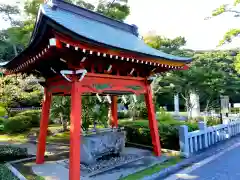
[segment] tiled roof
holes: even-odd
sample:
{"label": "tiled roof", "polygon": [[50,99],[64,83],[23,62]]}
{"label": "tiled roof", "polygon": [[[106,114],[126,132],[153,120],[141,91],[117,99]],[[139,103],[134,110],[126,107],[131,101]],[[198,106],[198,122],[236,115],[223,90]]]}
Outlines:
{"label": "tiled roof", "polygon": [[94,41],[114,47],[148,55],[154,56],[158,58],[161,58],[178,61],[190,61],[191,59],[183,57],[174,56],[152,48],[146,44],[137,36],[137,30],[135,26],[128,25],[124,23],[117,21],[111,19],[94,12],[63,2],[59,0],[54,2],[56,2],[56,6],[52,7],[47,4],[43,4],[41,7],[40,12],[52,20],[68,29],[69,30],[79,35]]}

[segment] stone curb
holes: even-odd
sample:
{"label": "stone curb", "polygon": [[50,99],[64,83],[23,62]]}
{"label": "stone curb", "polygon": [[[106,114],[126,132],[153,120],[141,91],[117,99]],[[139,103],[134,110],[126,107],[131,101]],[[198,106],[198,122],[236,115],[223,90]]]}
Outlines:
{"label": "stone curb", "polygon": [[20,180],[27,180],[20,172],[9,163],[7,163],[5,164],[8,169]]}
{"label": "stone curb", "polygon": [[164,169],[156,173],[149,176],[147,176],[141,179],[142,180],[147,180],[162,179],[166,177],[171,174],[173,174],[177,172],[185,167],[189,166],[194,163],[199,162],[199,161],[211,156],[211,155],[215,154],[220,151],[226,148],[227,147],[234,145],[234,144],[236,140],[240,141],[239,136],[240,138],[240,135],[234,137],[230,140],[224,141],[218,144],[214,147],[214,146],[201,152],[200,154],[196,154],[189,158],[184,160],[177,164]]}
{"label": "stone curb", "polygon": [[7,162],[10,164],[22,162],[30,160],[33,160],[37,158],[35,157],[29,157],[31,158],[26,158],[13,161]]}
{"label": "stone curb", "polygon": [[[66,146],[70,146],[70,144],[68,143],[58,143],[46,142],[46,144],[55,145]],[[37,144],[38,142],[38,140],[30,140],[26,141],[29,143],[33,143]]]}

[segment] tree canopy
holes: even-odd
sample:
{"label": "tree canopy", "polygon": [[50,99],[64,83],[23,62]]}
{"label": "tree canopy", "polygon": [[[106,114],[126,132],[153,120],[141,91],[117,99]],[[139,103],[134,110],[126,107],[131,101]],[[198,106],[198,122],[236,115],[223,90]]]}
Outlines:
{"label": "tree canopy", "polygon": [[193,61],[190,66],[189,70],[185,71],[179,71],[169,72],[157,77],[157,78],[154,82],[153,88],[157,103],[162,106],[169,104],[173,108],[173,97],[175,93],[179,93],[184,100],[182,106],[189,101],[189,96],[191,91],[194,91],[199,94],[201,103],[207,108],[219,105],[218,99],[220,95],[229,95],[231,99],[231,97],[235,97],[239,94],[240,90],[240,81],[236,69],[239,65],[237,59],[239,58],[238,54],[238,50],[234,51],[217,51],[201,52],[197,52],[186,50],[182,48],[186,42],[183,37],[177,37],[173,39],[169,39],[165,37],[154,35],[144,37],[145,42],[154,48],[164,51],[164,52],[176,55],[192,57]]}
{"label": "tree canopy", "polygon": [[[11,27],[6,29],[0,30],[0,61],[7,61],[11,59],[24,49],[27,46],[33,30],[39,7],[43,0],[26,0],[24,4],[24,8],[23,15],[19,12],[21,11],[17,5],[7,5],[0,2],[0,14],[3,14],[4,20],[8,21],[11,25]],[[66,0],[69,2],[87,9],[92,10],[117,20],[122,21],[130,14],[130,8],[127,3],[127,0],[116,0],[112,1],[106,0],[101,1],[96,5],[87,2],[82,0]],[[23,21],[17,21],[13,18],[17,16],[23,16]]]}
{"label": "tree canopy", "polygon": [[[240,0],[234,0],[233,3],[234,4],[224,4],[214,10],[213,9],[212,16],[218,16],[224,13],[232,13],[234,17],[239,18],[240,16],[240,11],[236,9],[236,7],[239,3],[240,5]],[[222,40],[220,40],[219,45],[223,45],[223,44],[231,42],[233,38],[239,35],[240,33],[240,29],[229,29],[231,30],[227,31]]]}

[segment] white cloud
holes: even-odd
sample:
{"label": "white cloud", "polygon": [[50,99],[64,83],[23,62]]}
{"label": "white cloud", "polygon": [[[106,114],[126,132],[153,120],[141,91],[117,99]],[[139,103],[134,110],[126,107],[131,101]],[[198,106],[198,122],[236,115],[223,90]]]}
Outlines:
{"label": "white cloud", "polygon": [[[211,15],[212,10],[218,7],[222,4],[229,3],[233,2],[235,0],[166,0],[129,0],[129,4],[131,9],[131,15],[127,18],[126,22],[132,24],[136,24],[139,28],[140,33],[143,35],[150,31],[154,31],[160,35],[163,35],[170,38],[173,38],[177,36],[184,36],[187,40],[187,48],[198,49],[214,49],[226,31],[232,28],[240,28],[240,18],[233,18],[232,14],[227,14],[219,16],[207,21],[204,18]],[[2,20],[0,16],[0,29],[8,27],[8,24]],[[18,1],[23,4],[24,0],[8,0],[7,3],[10,4],[14,4]],[[234,40],[232,44],[227,46],[230,47],[240,46],[239,41]],[[90,2],[96,4],[99,0],[87,0]],[[7,0],[0,0],[0,3],[5,3]]]}
{"label": "white cloud", "polygon": [[175,0],[150,0],[146,1],[132,0],[128,0],[131,7],[131,14],[126,21],[131,24],[136,24],[139,28],[140,33],[144,34],[151,30],[155,31],[159,34],[172,38],[178,36],[183,36],[188,40],[187,48],[198,49],[211,49],[215,48],[219,41],[223,36],[226,31],[232,28],[240,28],[240,19],[234,18],[229,14],[227,15],[225,14],[207,21],[204,18],[211,15],[212,10],[216,8],[220,5],[225,3],[229,3],[229,0],[183,0],[179,1]]}

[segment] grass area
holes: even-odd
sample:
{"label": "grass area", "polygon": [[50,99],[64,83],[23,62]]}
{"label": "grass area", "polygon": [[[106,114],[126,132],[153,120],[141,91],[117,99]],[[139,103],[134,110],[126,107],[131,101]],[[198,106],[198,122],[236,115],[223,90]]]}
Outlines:
{"label": "grass area", "polygon": [[3,180],[20,180],[15,176],[14,175],[5,165],[1,164],[0,165],[0,179]]}
{"label": "grass area", "polygon": [[143,178],[143,177],[151,175],[160,171],[161,170],[176,164],[180,162],[182,159],[182,158],[178,156],[173,158],[172,158],[167,161],[163,162],[165,163],[157,164],[151,167],[141,171],[134,174],[132,174],[126,177],[121,179],[122,180],[137,180]]}
{"label": "grass area", "polygon": [[[22,133],[16,134],[8,134],[0,133],[0,141],[3,142],[11,141],[16,142],[23,142],[23,143],[27,141],[28,141],[28,135],[34,133],[35,131],[35,133],[39,131],[39,128],[31,128],[30,130]],[[48,130],[53,133],[62,128],[62,126],[57,124],[51,124],[53,125],[49,125]],[[62,138],[64,141],[65,133],[58,133],[60,134],[55,137],[50,136],[48,137],[50,141],[58,140]]]}
{"label": "grass area", "polygon": [[27,138],[28,132],[23,132],[25,133],[17,134],[0,134],[0,141],[3,142],[11,141],[18,142],[26,142],[27,140]]}
{"label": "grass area", "polygon": [[[182,116],[186,116],[187,118],[188,114],[187,112],[179,112],[179,115]],[[173,111],[168,111],[168,113],[172,114],[176,113]]]}
{"label": "grass area", "polygon": [[22,174],[23,174],[24,177],[28,180],[45,180],[45,178],[37,175],[33,172],[31,166],[35,165],[35,162],[27,162],[23,163],[19,163],[12,165]]}
{"label": "grass area", "polygon": [[[31,128],[29,131],[21,133],[22,134],[8,134],[0,133],[0,141],[5,142],[9,141],[18,142],[24,142],[28,141],[28,135],[31,134],[36,134],[39,130],[39,128]],[[65,143],[69,143],[70,137],[70,132],[68,131],[66,132],[62,132],[58,133],[53,136],[51,135],[47,136],[47,142]],[[63,128],[61,127],[63,126],[56,124],[51,124],[50,126],[49,124],[48,131],[49,131],[52,133],[58,132],[56,131]],[[102,128],[104,127],[99,125],[97,128]],[[67,128],[70,129],[70,127]],[[91,126],[90,128],[92,128]]]}
{"label": "grass area", "polygon": [[68,131],[69,132],[65,132],[59,133],[54,136],[48,136],[47,138],[47,142],[58,142],[65,143],[69,143],[70,137],[70,132]]}

